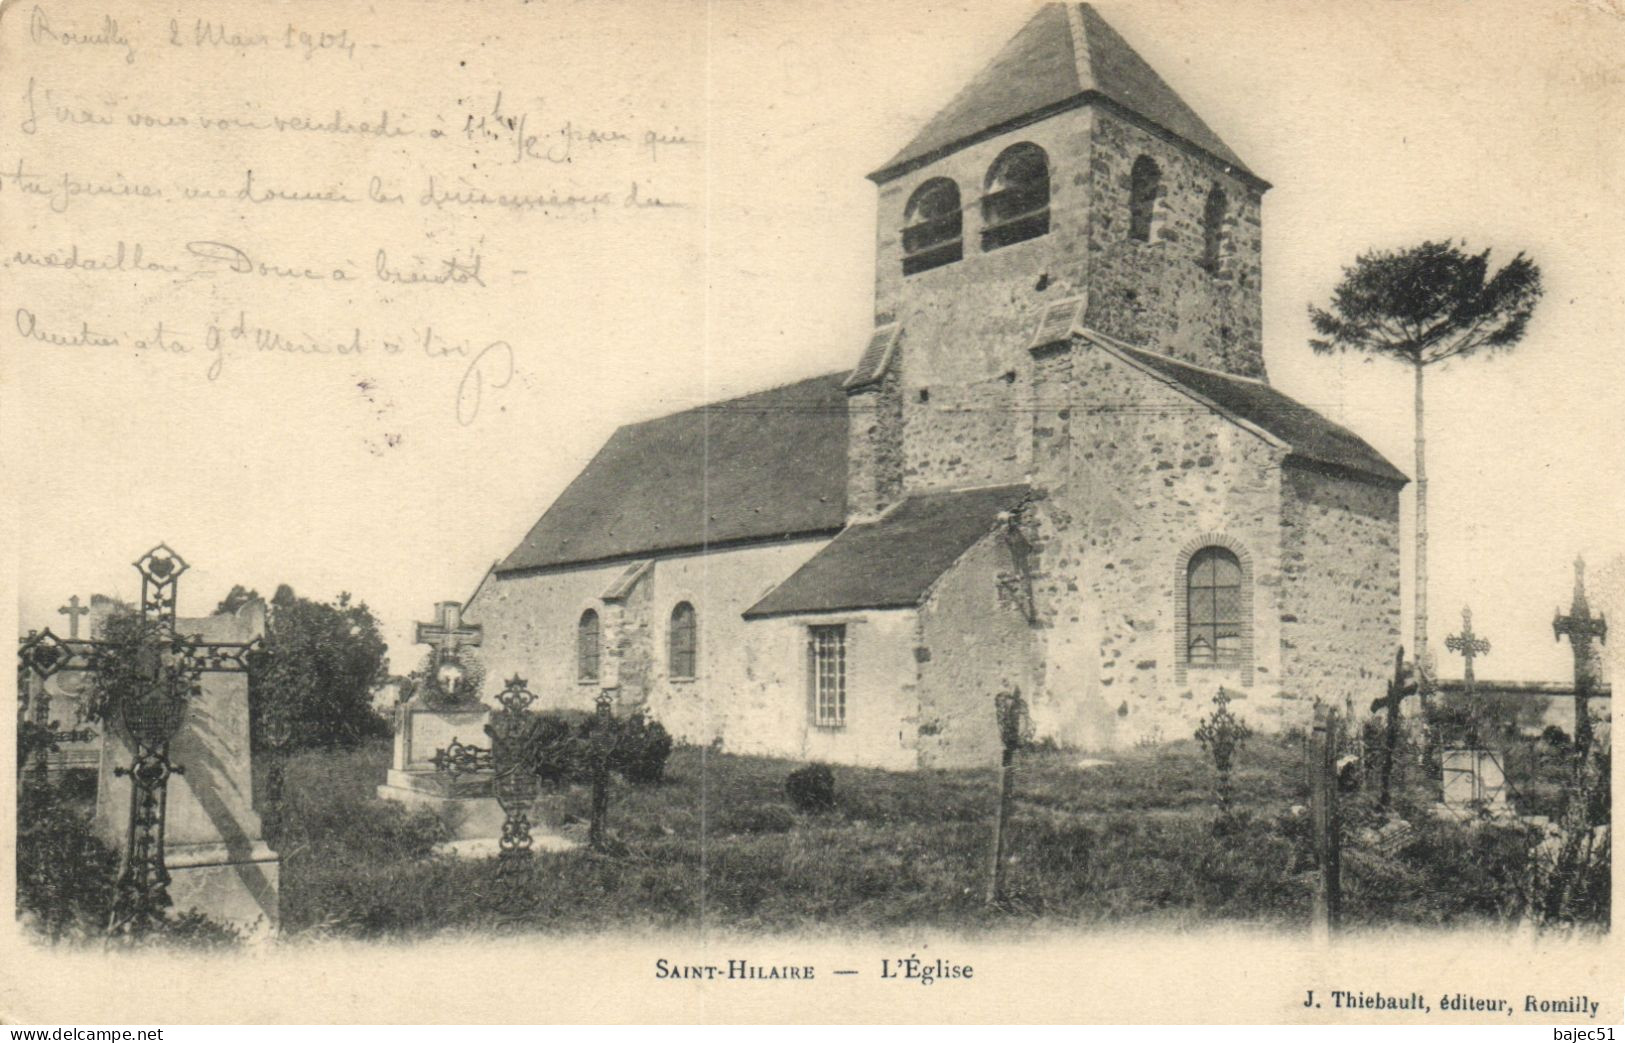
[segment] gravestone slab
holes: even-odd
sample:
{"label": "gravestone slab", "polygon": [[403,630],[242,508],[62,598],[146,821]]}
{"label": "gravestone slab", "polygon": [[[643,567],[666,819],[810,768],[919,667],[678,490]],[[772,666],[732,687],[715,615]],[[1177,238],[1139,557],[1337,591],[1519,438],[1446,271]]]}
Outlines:
{"label": "gravestone slab", "polygon": [[[195,910],[254,935],[273,932],[278,924],[279,858],[264,842],[260,817],[254,809],[247,674],[207,672],[200,675],[201,692],[192,701],[186,721],[171,743],[170,760],[185,770],[168,779],[165,827],[165,862],[172,879],[169,890],[177,913]],[[129,741],[116,726],[103,729],[95,823],[96,834],[118,850],[124,849],[129,826],[131,781],[115,771],[130,766],[133,754]],[[176,621],[176,631],[209,642],[249,642],[264,636],[266,616],[263,602],[253,601],[232,614]]]}
{"label": "gravestone slab", "polygon": [[1467,748],[1447,748],[1442,752],[1443,803],[1449,806],[1462,806],[1470,803],[1481,802],[1493,805],[1505,805],[1507,800],[1504,772],[1498,756],[1492,750]]}

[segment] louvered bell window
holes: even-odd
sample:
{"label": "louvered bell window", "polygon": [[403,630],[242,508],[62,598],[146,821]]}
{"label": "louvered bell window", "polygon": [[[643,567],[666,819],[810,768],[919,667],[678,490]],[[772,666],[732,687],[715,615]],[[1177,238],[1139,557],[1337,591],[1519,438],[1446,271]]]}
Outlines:
{"label": "louvered bell window", "polygon": [[945,178],[938,178],[926,182],[913,192],[905,211],[903,237],[903,271],[906,276],[959,261],[963,253],[963,215],[957,183]]}
{"label": "louvered bell window", "polygon": [[982,204],[983,216],[982,249],[988,251],[1047,234],[1050,227],[1050,181],[1046,152],[1034,144],[1022,143],[1006,149],[995,161],[988,173]]}

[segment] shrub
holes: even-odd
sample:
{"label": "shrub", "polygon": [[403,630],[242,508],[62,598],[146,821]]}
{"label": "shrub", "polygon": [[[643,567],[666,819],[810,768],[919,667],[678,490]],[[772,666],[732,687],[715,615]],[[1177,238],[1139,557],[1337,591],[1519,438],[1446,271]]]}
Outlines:
{"label": "shrub", "polygon": [[653,785],[663,780],[666,763],[672,751],[673,741],[664,726],[640,712],[635,712],[620,722],[610,762],[612,769],[619,771],[628,782],[638,785]]}
{"label": "shrub", "polygon": [[787,777],[785,787],[787,795],[794,806],[803,812],[816,813],[832,809],[835,805],[835,785],[832,771],[827,765],[814,764],[792,771]]}
{"label": "shrub", "polygon": [[543,782],[556,784],[590,779],[591,767],[588,748],[584,740],[591,728],[591,716],[582,712],[565,710],[535,714],[533,725],[522,742],[532,769]]}
{"label": "shrub", "polygon": [[17,827],[17,908],[19,917],[54,941],[66,937],[94,936],[105,929],[110,914],[118,855],[95,836],[87,817],[64,802],[56,790],[49,787],[27,787],[20,793]]}
{"label": "shrub", "polygon": [[[524,743],[533,771],[544,781],[554,783],[587,783],[592,780],[596,753],[595,740],[598,725],[596,715],[573,710],[538,713]],[[638,711],[624,718],[610,718],[613,737],[609,757],[609,767],[637,786],[661,783],[674,742],[663,725]]]}

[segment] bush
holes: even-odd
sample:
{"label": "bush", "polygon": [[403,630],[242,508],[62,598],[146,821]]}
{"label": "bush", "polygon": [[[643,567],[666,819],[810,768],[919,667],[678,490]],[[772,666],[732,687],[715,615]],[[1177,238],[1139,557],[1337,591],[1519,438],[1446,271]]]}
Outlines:
{"label": "bush", "polygon": [[791,772],[786,779],[785,790],[792,804],[801,811],[815,813],[827,811],[835,807],[835,787],[833,773],[827,765],[813,764]]}
{"label": "bush", "polygon": [[20,795],[17,826],[17,908],[19,917],[51,939],[94,936],[105,930],[111,910],[118,854],[95,837],[87,817],[64,802],[53,787],[25,787]]}
{"label": "bush", "polygon": [[672,751],[673,742],[668,732],[658,721],[648,718],[642,712],[635,712],[619,723],[619,729],[610,760],[611,768],[620,772],[627,781],[636,785],[653,785],[663,780],[666,763]]}
{"label": "bush", "polygon": [[[589,783],[593,777],[597,720],[596,715],[572,710],[538,713],[524,743],[533,770],[543,781],[553,783]],[[609,758],[610,769],[635,785],[652,785],[663,781],[666,763],[673,748],[673,740],[663,725],[639,711],[624,718],[611,718],[613,737]]]}

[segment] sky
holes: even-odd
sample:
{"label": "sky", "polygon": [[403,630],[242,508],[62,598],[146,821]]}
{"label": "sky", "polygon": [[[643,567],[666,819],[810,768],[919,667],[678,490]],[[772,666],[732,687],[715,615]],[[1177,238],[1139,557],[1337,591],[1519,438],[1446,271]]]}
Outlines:
{"label": "sky", "polygon": [[[465,600],[619,424],[853,365],[872,326],[875,188],[865,180],[1027,20],[1028,5],[821,2],[540,4],[500,24],[474,26],[457,5],[424,5],[414,25],[357,15],[347,27],[364,44],[345,73],[288,78],[241,56],[231,90],[357,112],[393,107],[472,142],[464,116],[525,111],[539,128],[610,126],[688,140],[639,157],[580,139],[569,176],[617,186],[615,212],[588,217],[427,212],[412,218],[413,251],[483,250],[489,264],[481,293],[450,287],[310,288],[262,278],[247,289],[199,279],[134,279],[127,287],[0,268],[11,298],[63,324],[103,305],[138,325],[162,311],[189,337],[212,316],[272,316],[297,328],[386,322],[511,345],[512,377],[484,369],[479,411],[470,420],[463,359],[231,358],[212,380],[202,362],[150,352],[67,350],[0,330],[5,366],[0,406],[19,629],[63,623],[54,610],[71,595],[139,593],[133,559],[165,540],[194,566],[182,581],[181,614],[205,614],[235,584],[326,599],[346,590],[380,615],[397,672],[418,662],[410,628],[441,600]],[[1586,555],[1595,584],[1625,582],[1625,429],[1619,348],[1624,319],[1625,20],[1584,2],[1099,3],[1101,13],[1272,188],[1264,202],[1264,350],[1272,383],[1364,437],[1408,473],[1412,470],[1411,376],[1393,363],[1312,354],[1307,314],[1360,252],[1450,237],[1505,261],[1523,250],[1541,266],[1547,291],[1524,342],[1503,358],[1462,360],[1428,374],[1432,642],[1446,677],[1460,671],[1441,646],[1465,603],[1493,647],[1479,677],[1566,681],[1570,653],[1551,639],[1552,610],[1568,604],[1575,556]],[[0,216],[11,242],[145,236],[156,254],[167,222],[207,240],[259,235],[266,251],[353,252],[369,270],[375,242],[403,232],[369,219],[341,229],[310,203],[257,212],[152,211],[87,199],[56,215],[5,178],[17,164],[82,163],[109,138],[61,127],[25,140],[16,133],[28,76],[66,75],[25,46],[16,18],[0,28],[26,60],[0,73]],[[326,155],[327,143],[272,148],[262,169],[355,177],[358,161],[420,184],[408,150]],[[128,71],[102,61],[103,97],[181,104],[180,81],[143,50]],[[118,140],[120,177],[190,161],[229,170],[237,155],[205,145],[167,155],[132,135]],[[619,197],[629,179],[684,206],[634,215]],[[1411,633],[1410,492],[1404,494],[1404,634]],[[501,151],[467,153],[472,170]],[[196,89],[223,105],[225,85]]]}

